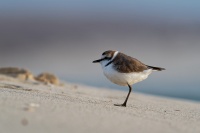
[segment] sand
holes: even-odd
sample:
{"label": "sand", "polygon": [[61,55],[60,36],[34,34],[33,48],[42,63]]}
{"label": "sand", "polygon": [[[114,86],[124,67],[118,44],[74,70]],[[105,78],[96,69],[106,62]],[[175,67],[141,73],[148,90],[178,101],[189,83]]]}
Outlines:
{"label": "sand", "polygon": [[97,88],[80,85],[74,85],[69,83],[65,83],[64,86],[56,86],[48,84],[46,85],[38,82],[30,81],[22,81],[4,76],[0,75],[0,133],[56,133],[123,133],[127,132],[138,133],[200,133],[200,103],[196,102],[158,97],[135,93],[131,93],[128,103],[126,108],[114,106],[113,104],[123,102],[128,92],[123,91],[111,90],[103,88]]}

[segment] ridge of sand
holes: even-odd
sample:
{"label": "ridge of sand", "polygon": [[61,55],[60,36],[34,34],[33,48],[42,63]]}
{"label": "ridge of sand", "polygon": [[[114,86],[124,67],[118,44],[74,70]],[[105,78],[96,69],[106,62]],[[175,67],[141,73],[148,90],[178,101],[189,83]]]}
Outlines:
{"label": "ridge of sand", "polygon": [[46,85],[41,83],[30,81],[20,81],[16,79],[0,75],[0,133],[36,133],[45,133],[43,132],[54,133],[56,132],[61,133],[63,132],[68,133],[114,133],[126,132],[143,133],[190,133],[200,133],[200,103],[196,102],[178,100],[151,96],[135,93],[131,93],[128,103],[126,108],[113,106],[114,103],[122,103],[126,96],[127,92],[99,88],[99,89],[92,87],[80,85],[76,85],[65,83],[63,87],[61,86]]}

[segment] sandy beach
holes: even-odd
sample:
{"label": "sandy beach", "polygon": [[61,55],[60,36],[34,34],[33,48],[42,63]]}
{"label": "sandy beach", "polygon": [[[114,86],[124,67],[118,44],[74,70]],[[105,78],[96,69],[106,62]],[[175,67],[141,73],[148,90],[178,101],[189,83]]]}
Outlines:
{"label": "sandy beach", "polygon": [[131,93],[128,103],[126,108],[113,106],[113,104],[123,102],[128,92],[123,91],[111,90],[104,88],[97,88],[81,85],[76,85],[68,83],[64,83],[63,86],[57,86],[49,84],[45,84],[33,81],[22,81],[6,76],[0,75],[0,133],[44,133],[44,132],[53,133],[57,132],[60,133],[64,132],[67,133],[113,133],[129,132],[140,133],[200,133],[200,102],[183,101],[175,99],[164,98],[158,97],[135,93]]}

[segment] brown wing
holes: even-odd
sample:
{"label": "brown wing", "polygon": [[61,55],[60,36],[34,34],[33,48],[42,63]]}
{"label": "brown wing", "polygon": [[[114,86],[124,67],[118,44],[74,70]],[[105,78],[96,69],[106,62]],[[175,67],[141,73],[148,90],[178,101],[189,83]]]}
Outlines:
{"label": "brown wing", "polygon": [[114,69],[115,69],[120,72],[123,73],[139,72],[141,72],[148,69],[148,67],[144,64],[138,60],[129,56],[126,55],[122,53],[118,53],[118,54],[113,61],[113,65]]}

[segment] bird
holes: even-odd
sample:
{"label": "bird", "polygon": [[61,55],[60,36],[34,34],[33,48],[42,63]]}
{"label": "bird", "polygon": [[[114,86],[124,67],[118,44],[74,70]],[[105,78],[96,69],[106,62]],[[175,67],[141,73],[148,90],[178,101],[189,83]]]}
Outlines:
{"label": "bird", "polygon": [[93,63],[100,63],[103,70],[103,72],[106,78],[115,84],[122,86],[127,86],[129,87],[129,91],[123,104],[113,104],[116,106],[126,107],[129,96],[132,90],[132,85],[139,82],[144,80],[154,71],[160,71],[165,70],[165,68],[150,66],[143,63],[135,58],[132,57],[118,51],[112,50],[108,50],[104,52],[103,51],[101,58],[97,60],[94,60]]}

